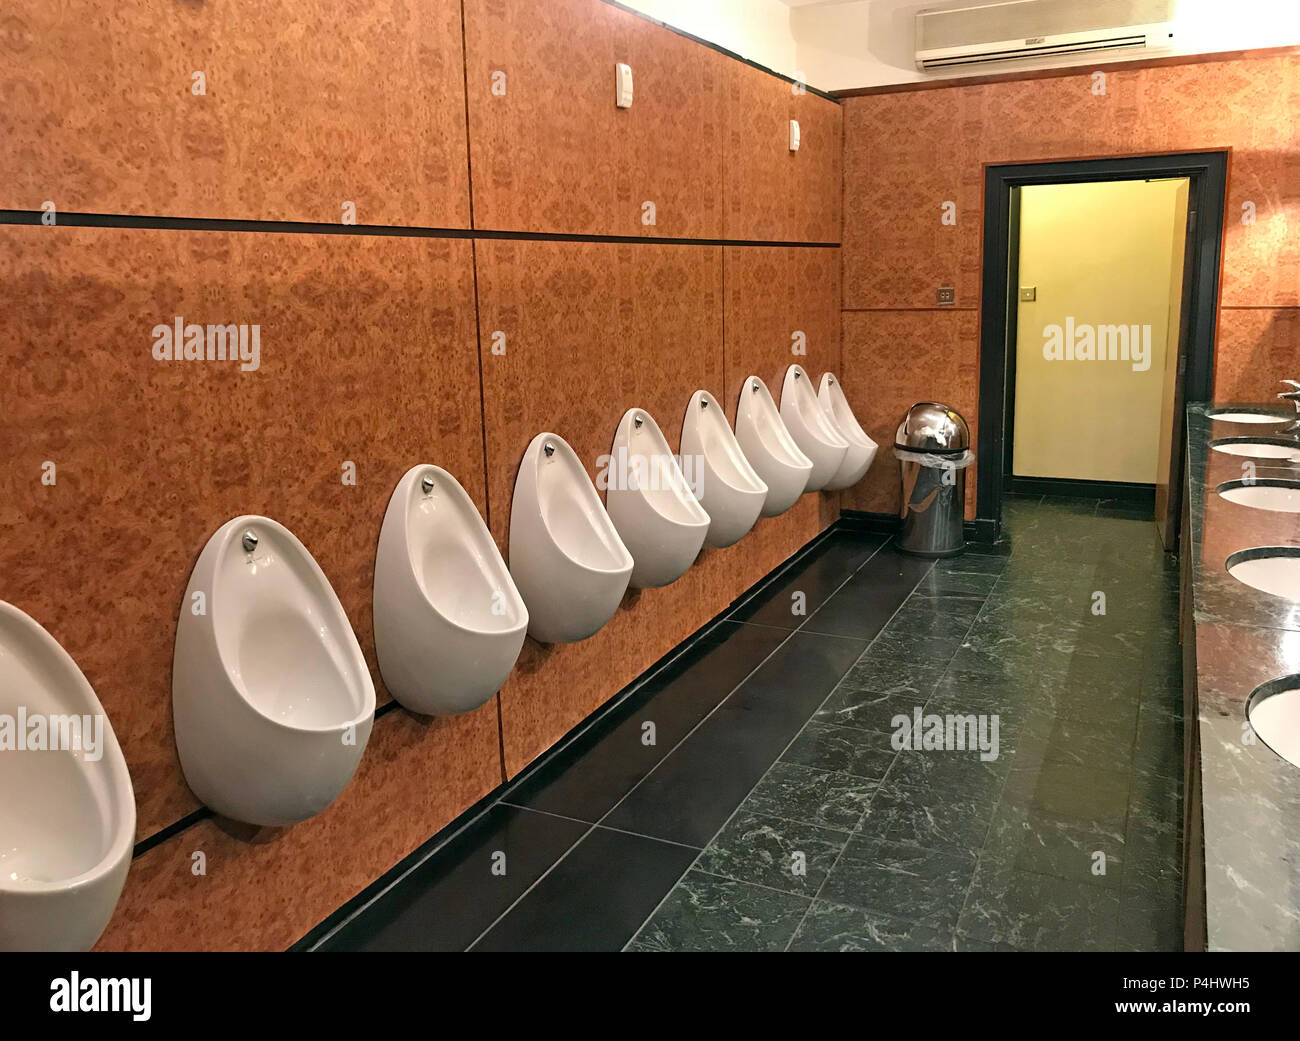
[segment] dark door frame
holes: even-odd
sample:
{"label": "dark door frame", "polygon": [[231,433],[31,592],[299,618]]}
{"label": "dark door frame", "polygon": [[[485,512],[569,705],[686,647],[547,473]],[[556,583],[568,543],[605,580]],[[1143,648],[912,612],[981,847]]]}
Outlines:
{"label": "dark door frame", "polygon": [[[1008,375],[1014,365],[1016,295],[1010,267],[1018,261],[1018,243],[1012,247],[1010,232],[1014,220],[1018,224],[1018,191],[1012,190],[1029,185],[1182,177],[1189,179],[1189,207],[1198,212],[1191,268],[1183,275],[1192,285],[1183,398],[1188,402],[1211,399],[1214,353],[1227,180],[1228,151],[1201,152],[986,166],[980,336],[979,434],[977,448],[976,528],[982,538],[996,538],[1001,525],[1001,502],[1010,468],[1009,460],[1014,402],[1008,392]],[[1174,453],[1181,458],[1181,438],[1175,438]]]}

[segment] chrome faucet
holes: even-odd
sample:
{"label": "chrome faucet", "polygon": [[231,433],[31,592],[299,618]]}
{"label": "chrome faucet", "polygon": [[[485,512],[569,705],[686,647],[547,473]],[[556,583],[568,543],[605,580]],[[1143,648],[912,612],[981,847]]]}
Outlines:
{"label": "chrome faucet", "polygon": [[1292,388],[1291,390],[1278,393],[1277,398],[1291,401],[1296,407],[1297,417],[1293,420],[1283,429],[1282,433],[1290,434],[1300,440],[1300,382],[1284,378],[1281,383]]}

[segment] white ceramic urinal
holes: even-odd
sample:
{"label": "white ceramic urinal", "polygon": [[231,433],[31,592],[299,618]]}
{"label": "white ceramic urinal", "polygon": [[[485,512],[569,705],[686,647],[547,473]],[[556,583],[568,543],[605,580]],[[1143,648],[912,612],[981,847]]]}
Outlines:
{"label": "white ceramic urinal", "polygon": [[531,441],[517,475],[513,496],[509,540],[509,568],[529,615],[528,634],[541,643],[576,642],[595,634],[612,616],[626,591],[634,560],[620,539],[585,470],[570,446],[554,433],[540,433]]}
{"label": "white ceramic urinal", "polygon": [[788,510],[805,491],[813,464],[795,443],[786,427],[764,382],[753,375],[745,380],[737,405],[735,428],[736,439],[746,458],[758,476],[769,488],[761,514],[764,518],[776,516]]}
{"label": "white ceramic urinal", "polygon": [[675,581],[689,568],[699,554],[711,521],[689,486],[667,442],[653,417],[643,409],[631,408],[625,413],[617,427],[613,444],[606,491],[606,510],[634,562],[629,584],[636,588],[660,587]]}
{"label": "white ceramic urinal", "polygon": [[97,696],[76,663],[45,629],[16,607],[0,601],[0,952],[87,952],[106,928],[124,885],[134,847],[136,819],[132,785],[121,749]]}
{"label": "white ceramic urinal", "polygon": [[805,491],[822,490],[839,471],[850,446],[820,405],[814,386],[802,367],[796,364],[788,367],[783,384],[780,409],[780,415],[796,444],[813,465]]}
{"label": "white ceramic urinal", "polygon": [[302,543],[287,528],[264,516],[241,516],[226,523],[212,535],[198,558],[180,611],[173,666],[173,715],[178,752],[185,779],[198,798],[220,815],[258,825],[283,827],[324,810],[341,792],[354,773],[371,733],[376,691],[347,616],[322,570]]}
{"label": "white ceramic urinal", "polygon": [[700,503],[711,520],[705,540],[706,545],[717,548],[732,545],[745,535],[757,521],[767,496],[768,488],[746,459],[718,402],[706,390],[699,390],[690,399],[683,422],[680,453],[684,469],[689,466],[694,477]]}
{"label": "white ceramic urinal", "polygon": [[824,373],[821,378],[817,396],[825,414],[848,445],[843,461],[833,477],[822,487],[830,492],[845,489],[860,481],[870,467],[877,453],[878,445],[862,429],[848,403],[839,380],[831,373]]}
{"label": "white ceramic urinal", "polygon": [[386,687],[405,708],[424,714],[456,714],[476,709],[500,689],[520,653],[528,626],[528,614],[496,545],[468,494],[447,471],[427,463],[411,468],[399,482],[388,503],[376,555],[373,603],[375,643],[380,670]]}

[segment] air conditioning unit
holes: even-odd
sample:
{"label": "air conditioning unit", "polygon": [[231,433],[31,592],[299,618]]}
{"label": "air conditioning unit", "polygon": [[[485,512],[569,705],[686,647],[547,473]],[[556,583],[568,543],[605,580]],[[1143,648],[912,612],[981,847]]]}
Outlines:
{"label": "air conditioning unit", "polygon": [[1127,49],[1155,49],[1172,47],[1174,0],[1003,0],[953,9],[918,12],[916,17],[917,35],[916,65],[923,70],[930,70]]}

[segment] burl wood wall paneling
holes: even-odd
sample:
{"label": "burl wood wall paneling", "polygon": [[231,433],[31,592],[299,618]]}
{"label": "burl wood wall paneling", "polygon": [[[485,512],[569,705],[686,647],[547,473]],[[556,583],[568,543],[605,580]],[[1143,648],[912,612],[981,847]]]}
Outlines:
{"label": "burl wood wall paneling", "polygon": [[[600,0],[550,0],[543,4],[518,5],[496,0],[466,0],[465,19],[475,226],[486,229],[557,233],[717,238],[722,235],[721,191],[722,82],[728,59],[712,50]],[[633,68],[634,102],[629,110],[615,106],[615,63],[626,62]],[[645,224],[643,203],[654,203],[655,224]]]}
{"label": "burl wood wall paneling", "polygon": [[[725,194],[726,215],[725,234],[729,239],[836,243],[840,241],[840,215],[842,136],[842,107],[833,101],[795,89],[795,85],[738,61],[729,61],[726,68]],[[798,119],[802,131],[799,152],[789,150],[789,120]]]}
{"label": "burl wood wall paneling", "polygon": [[[779,405],[784,377],[790,364],[801,364],[816,383],[824,371],[841,372],[839,304],[839,249],[831,248],[728,246],[725,251],[726,325],[726,406],[728,417],[734,422],[737,400],[745,378],[752,374],[764,379]],[[795,354],[795,346],[803,348],[806,353]]]}
{"label": "burl wood wall paneling", "polygon": [[[245,513],[265,514],[287,525],[315,555],[345,607],[381,693],[371,633],[373,559],[384,510],[400,474],[421,460],[445,466],[485,506],[471,245],[463,240],[13,226],[0,230],[0,345],[7,377],[0,384],[0,440],[7,453],[0,476],[0,599],[11,601],[45,625],[77,661],[96,690],[124,748],[135,789],[140,837],[151,835],[197,807],[178,769],[171,723],[171,667],[176,620],[192,567],[209,536],[227,519]],[[481,795],[501,781],[494,708],[490,703],[470,717],[436,721],[421,737],[431,793],[419,795],[425,822],[451,819],[468,805],[462,787]],[[188,322],[260,325],[260,369],[243,373],[235,362],[155,361],[151,329],[180,315]],[[384,761],[372,748],[363,759],[355,786]],[[391,716],[377,722],[373,744],[382,750]],[[343,462],[356,463],[357,485],[343,485]],[[42,484],[44,462],[56,463],[56,484]],[[388,864],[370,861],[376,875]]]}
{"label": "burl wood wall paneling", "polygon": [[[1054,78],[849,98],[843,103],[845,124],[843,253],[845,384],[887,395],[868,430],[879,440],[910,402],[940,395],[973,419],[977,360],[982,188],[984,164],[1221,149],[1231,149],[1215,370],[1217,399],[1250,399],[1270,394],[1272,378],[1300,354],[1300,324],[1293,319],[1300,301],[1300,237],[1295,234],[1300,193],[1300,123],[1293,118],[1300,98],[1300,57],[1290,55],[1107,72],[1104,94],[1093,92],[1092,69]],[[848,508],[893,510],[898,494],[878,463],[862,485],[844,494]],[[942,283],[956,286],[958,313],[934,308],[934,288]],[[940,224],[939,208],[946,199],[957,202],[955,226]],[[1244,219],[1246,203],[1253,203],[1253,221]]]}
{"label": "burl wood wall paneling", "polygon": [[[1300,95],[1300,57],[1286,56],[1111,72],[1103,95],[1093,94],[1091,71],[1057,78],[853,98],[845,100],[845,307],[912,307],[933,305],[932,282],[958,277],[958,304],[978,302],[979,270],[964,263],[966,257],[977,257],[983,164],[1215,149],[1232,149],[1221,300],[1223,306],[1296,306],[1300,285],[1300,245],[1288,229],[1295,223],[1294,200],[1300,193],[1300,124],[1292,117]],[[959,247],[934,232],[937,197],[958,198]],[[1256,223],[1244,225],[1242,203],[1256,202]]]}
{"label": "burl wood wall paneling", "polygon": [[1300,308],[1231,308],[1220,310],[1215,365],[1215,393],[1218,400],[1248,402],[1271,401],[1276,393],[1287,388],[1281,386],[1278,380],[1295,377],[1286,374],[1300,370]]}
{"label": "burl wood wall paneling", "polygon": [[[608,69],[608,112],[616,114],[618,163],[613,233],[668,237],[719,238],[723,236],[723,85],[728,65],[735,62],[716,51],[630,13],[613,8],[611,17],[614,23],[615,60],[628,63],[633,69],[634,103],[630,109],[618,111],[613,104],[613,68]],[[655,224],[645,224],[643,203],[654,202]]]}
{"label": "burl wood wall paneling", "polygon": [[[203,820],[134,860],[121,901],[96,950],[283,950],[501,783],[495,701],[465,716],[430,718],[395,710],[378,719],[356,775],[334,804],[321,814],[286,829],[255,829],[212,818]],[[194,875],[194,853],[204,853],[206,874]]]}
{"label": "burl wood wall paneling", "polygon": [[[942,311],[844,312],[842,386],[861,426],[880,447],[876,460],[862,481],[842,493],[843,508],[895,514],[901,497],[899,465],[893,454],[894,433],[906,410],[917,401],[940,400],[954,408],[969,422],[973,440],[977,433],[978,379],[978,312],[946,310]],[[973,518],[976,466],[966,470],[966,515]]]}
{"label": "burl wood wall paneling", "polygon": [[[600,457],[609,453],[617,423],[629,406],[647,409],[675,448],[685,407],[695,389],[721,384],[721,249],[716,247],[494,241],[477,244],[485,418],[492,529],[504,553],[508,551],[510,507],[518,467],[528,443],[538,432],[551,431],[568,440],[595,480]],[[577,644],[542,646],[530,640],[500,695],[506,772],[513,775],[727,602],[715,574],[698,566],[668,589],[629,594],[612,621],[592,638]],[[492,354],[491,337],[505,333],[505,354]]]}
{"label": "burl wood wall paneling", "polygon": [[[492,529],[504,552],[508,547],[510,504],[519,462],[531,438],[546,429],[568,439],[595,479],[599,457],[609,453],[618,419],[634,404],[650,411],[675,449],[689,395],[701,387],[723,394],[722,251],[719,247],[559,243],[481,242],[477,254]],[[827,525],[817,496],[807,496],[785,516],[762,522],[739,546],[705,551],[690,570],[670,587],[629,593],[613,619],[591,639],[575,644],[544,646],[527,640],[518,665],[500,695],[505,767],[511,777],[599,706]],[[492,336],[505,332],[505,355],[491,353]]]}
{"label": "burl wood wall paneling", "polygon": [[781,238],[793,241],[839,243],[841,239],[841,198],[843,190],[842,161],[843,112],[841,105],[814,94],[794,91],[786,84],[791,117],[800,123],[801,141],[799,152],[790,155],[791,184],[789,189],[790,209],[786,233]]}
{"label": "burl wood wall paneling", "polygon": [[[839,248],[727,246],[724,252],[725,312],[725,407],[729,421],[734,425],[737,402],[747,376],[763,378],[779,407],[785,374],[791,363],[802,365],[816,385],[824,371],[842,372],[839,312]],[[756,547],[770,540],[786,548],[785,554],[763,551],[759,555],[765,566],[736,590],[736,595],[840,517],[840,493],[806,493],[786,515],[761,520],[741,544]],[[797,343],[804,353],[793,353]]]}
{"label": "burl wood wall paneling", "polygon": [[727,64],[725,83],[725,111],[724,200],[726,209],[725,234],[726,238],[771,241],[786,239],[791,220],[790,186],[792,165],[788,124],[792,110],[790,85],[746,64],[733,61]]}
{"label": "burl wood wall paneling", "polygon": [[[0,47],[0,208],[38,209],[49,199],[61,211],[339,223],[345,202],[355,203],[355,223],[464,228],[469,224],[469,204],[460,0],[382,1],[342,7],[327,0],[231,5],[142,0],[100,3],[83,0],[16,0],[6,5]],[[204,74],[206,93],[196,94],[195,72]]]}
{"label": "burl wood wall paneling", "polygon": [[889,95],[899,99],[895,107],[860,105],[851,99],[844,104],[843,267],[845,309],[935,307],[937,287],[954,286],[958,307],[978,307],[982,226],[982,165],[970,153],[979,134],[979,87],[959,92],[943,90]]}

